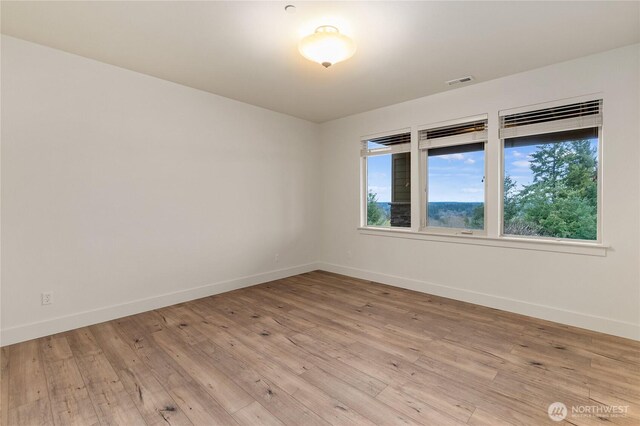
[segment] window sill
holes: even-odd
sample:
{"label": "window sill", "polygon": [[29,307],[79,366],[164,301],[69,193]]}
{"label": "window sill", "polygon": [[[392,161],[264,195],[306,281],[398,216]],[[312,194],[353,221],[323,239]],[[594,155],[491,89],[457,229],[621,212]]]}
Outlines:
{"label": "window sill", "polygon": [[367,227],[359,227],[358,230],[363,235],[382,236],[441,242],[447,243],[476,245],[519,249],[576,254],[605,257],[610,247],[599,243],[560,241],[511,237],[490,237],[483,235],[471,235],[451,234],[431,233],[423,231],[416,231],[400,229],[390,229]]}

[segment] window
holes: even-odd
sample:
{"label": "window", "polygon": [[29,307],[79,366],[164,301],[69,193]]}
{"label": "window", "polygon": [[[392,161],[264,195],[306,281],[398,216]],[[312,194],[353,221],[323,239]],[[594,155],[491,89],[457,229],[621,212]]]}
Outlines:
{"label": "window", "polygon": [[599,158],[599,150],[602,100],[597,100],[514,114],[501,116],[501,137],[503,141],[503,190],[502,231],[504,235],[543,237],[576,240],[598,240]]}
{"label": "window", "polygon": [[369,139],[362,141],[362,157],[366,192],[363,222],[368,226],[383,227],[411,227],[411,167],[410,144],[411,136],[410,132],[396,134]]}
{"label": "window", "polygon": [[464,233],[483,232],[485,228],[485,145],[487,137],[486,119],[479,119],[456,124],[419,131],[420,146],[425,173],[424,177],[426,206],[423,222],[427,229],[450,230],[454,232],[462,230]]}
{"label": "window", "polygon": [[[607,249],[602,243],[602,144],[603,100],[589,96],[500,111],[492,118],[484,114],[418,127],[414,139],[409,128],[361,139],[361,223],[364,233],[371,235],[390,235],[434,241],[463,242],[469,244],[585,254],[604,255]],[[489,133],[488,122],[496,118],[496,130]],[[412,150],[420,156],[414,159],[414,171],[412,179]],[[413,213],[411,190],[413,184],[415,193]]]}

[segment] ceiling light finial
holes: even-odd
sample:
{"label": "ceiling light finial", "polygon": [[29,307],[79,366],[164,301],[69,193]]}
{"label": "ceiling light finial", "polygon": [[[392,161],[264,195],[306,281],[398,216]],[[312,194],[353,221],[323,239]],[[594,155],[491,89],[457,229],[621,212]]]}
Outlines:
{"label": "ceiling light finial", "polygon": [[334,64],[345,60],[353,56],[356,50],[356,44],[348,37],[340,33],[336,26],[324,25],[317,28],[314,33],[303,38],[299,44],[299,52],[306,58],[322,65],[327,68]]}

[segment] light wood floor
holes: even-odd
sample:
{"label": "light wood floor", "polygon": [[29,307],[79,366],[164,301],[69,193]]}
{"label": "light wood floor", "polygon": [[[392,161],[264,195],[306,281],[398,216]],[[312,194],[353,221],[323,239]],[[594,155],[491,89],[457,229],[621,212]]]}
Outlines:
{"label": "light wood floor", "polygon": [[572,424],[640,424],[640,343],[482,307],[323,272],[314,272],[2,348],[2,424],[21,425],[52,424],[188,425],[239,424],[249,425],[404,424],[450,425],[455,424],[552,424],[546,412],[549,404],[558,401],[570,406],[629,406],[625,418],[567,417]]}

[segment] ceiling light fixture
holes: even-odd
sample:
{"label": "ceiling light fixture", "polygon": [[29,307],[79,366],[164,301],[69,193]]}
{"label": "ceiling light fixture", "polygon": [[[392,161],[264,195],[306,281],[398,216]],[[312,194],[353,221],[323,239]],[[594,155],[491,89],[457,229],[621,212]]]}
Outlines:
{"label": "ceiling light fixture", "polygon": [[353,40],[339,32],[337,27],[329,25],[324,25],[317,28],[314,33],[303,38],[299,44],[299,52],[306,58],[312,61],[319,63],[327,68],[336,63],[343,61],[352,57],[356,50],[356,45]]}

